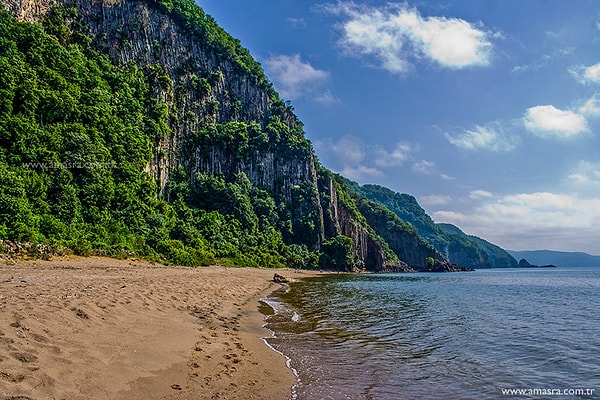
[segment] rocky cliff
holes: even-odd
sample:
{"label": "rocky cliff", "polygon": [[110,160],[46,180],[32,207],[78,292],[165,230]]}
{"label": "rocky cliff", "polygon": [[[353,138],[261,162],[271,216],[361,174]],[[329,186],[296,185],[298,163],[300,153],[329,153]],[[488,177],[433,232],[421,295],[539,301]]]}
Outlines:
{"label": "rocky cliff", "polygon": [[[476,254],[480,261],[477,265],[472,263],[470,265],[474,267],[499,268],[516,267],[517,263],[515,258],[505,250],[481,238],[471,235],[466,234],[456,226],[449,224],[440,223],[435,225],[437,225],[441,231],[456,238],[456,242],[464,242],[471,243],[477,248],[472,253]],[[455,260],[460,260],[457,256]]]}
{"label": "rocky cliff", "polygon": [[369,199],[378,203],[389,209],[403,221],[412,225],[418,231],[419,235],[427,240],[436,250],[435,258],[443,258],[453,263],[471,268],[487,268],[510,267],[516,266],[516,260],[504,250],[478,237],[467,235],[456,227],[448,224],[436,224],[420,205],[414,197],[408,194],[396,193],[389,189],[376,185],[365,185],[361,187],[355,185],[354,190]]}
{"label": "rocky cliff", "polygon": [[356,267],[378,272],[390,272],[406,270],[410,264],[403,257],[398,258],[398,254],[394,254],[385,240],[379,236],[357,207],[356,200],[350,196],[348,191],[341,188],[340,182],[336,181],[335,176],[323,169],[319,176],[319,185],[324,212],[324,227],[326,236],[332,238],[341,235],[351,238],[356,247],[356,254],[360,262]]}
{"label": "rocky cliff", "polygon": [[[284,162],[274,154],[263,155],[261,160],[246,160],[248,165],[231,165],[218,148],[212,149],[212,159],[199,160],[195,157],[202,148],[190,149],[190,136],[209,124],[233,121],[257,122],[264,128],[274,113],[273,89],[264,79],[246,72],[241,65],[209,44],[209,39],[198,29],[191,29],[185,16],[164,4],[153,0],[144,1],[130,0],[117,1],[57,0],[4,0],[2,1],[18,20],[43,22],[50,20],[53,15],[64,16],[71,32],[79,32],[90,38],[94,47],[107,53],[113,62],[122,67],[134,65],[144,68],[154,82],[151,86],[154,104],[150,104],[150,111],[156,113],[164,111],[169,133],[156,138],[153,160],[147,166],[159,183],[163,194],[170,175],[181,163],[192,174],[203,168],[211,172],[239,170],[259,171],[258,167],[252,170],[253,163],[267,161],[269,167],[261,170],[269,172],[259,176],[251,172],[248,177],[258,183],[273,183],[276,176],[291,172],[295,181],[314,180],[314,161],[305,155],[302,165],[296,165],[296,160]],[[281,105],[277,104],[282,119],[292,128],[300,122]],[[199,19],[209,19],[198,7]],[[282,189],[289,195],[290,183]]]}
{"label": "rocky cliff", "polygon": [[444,259],[444,256],[437,252],[434,247],[421,237],[416,230],[409,224],[405,223],[389,210],[382,206],[367,199],[358,199],[358,206],[360,211],[366,218],[369,224],[389,245],[391,249],[398,257],[412,268],[416,270],[426,270],[428,259]]}

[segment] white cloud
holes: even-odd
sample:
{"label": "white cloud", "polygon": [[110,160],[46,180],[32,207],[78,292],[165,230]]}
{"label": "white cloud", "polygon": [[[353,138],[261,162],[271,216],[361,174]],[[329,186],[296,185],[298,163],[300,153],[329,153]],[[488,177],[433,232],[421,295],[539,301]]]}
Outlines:
{"label": "white cloud", "polygon": [[583,184],[587,186],[594,185],[600,185],[600,162],[596,162],[596,163],[584,160],[581,160],[576,167],[567,178],[574,183]]}
{"label": "white cloud", "polygon": [[[345,177],[355,180],[362,180],[366,178],[383,176],[382,171],[364,164],[367,157],[367,151],[365,145],[359,138],[349,135],[343,137],[336,141],[328,139],[317,141],[314,144],[317,153],[325,156],[330,155],[338,167],[337,171]],[[337,170],[334,166],[333,170]]]}
{"label": "white cloud", "polygon": [[548,138],[556,138],[563,139],[570,138],[589,131],[587,124],[586,118],[582,115],[572,111],[565,110],[561,110],[551,105],[530,107],[523,118],[523,124],[529,131],[541,137]]}
{"label": "white cloud", "polygon": [[345,165],[340,174],[350,179],[357,180],[361,180],[366,178],[371,177],[383,176],[383,173],[375,168],[370,167],[363,165],[359,164],[357,165]]}
{"label": "white cloud", "polygon": [[[550,193],[548,192],[538,192],[534,193],[525,193],[505,196],[502,200],[504,206],[510,208],[514,206],[530,211],[539,212],[552,212],[565,213],[565,211],[569,214],[576,210],[574,207],[577,200],[576,198],[570,195]],[[544,223],[550,223],[549,219],[545,219]]]}
{"label": "white cloud", "polygon": [[592,83],[600,83],[600,63],[590,66],[574,66],[569,69],[569,71],[574,77],[577,81],[583,84]]}
{"label": "white cloud", "polygon": [[289,17],[291,18],[287,18],[287,21],[292,28],[305,28],[306,26],[306,22],[304,18],[293,18]]}
{"label": "white cloud", "polygon": [[435,163],[426,160],[422,160],[413,164],[412,169],[412,170],[421,174],[428,175],[433,175],[437,173],[436,167]]}
{"label": "white cloud", "polygon": [[494,194],[488,191],[483,190],[479,189],[479,190],[470,191],[469,198],[474,199],[478,199],[493,198]]}
{"label": "white cloud", "polygon": [[597,246],[597,239],[600,235],[600,198],[593,197],[587,198],[574,194],[536,192],[532,193],[523,193],[501,196],[480,196],[480,204],[475,208],[466,212],[448,211],[433,212],[432,216],[436,222],[448,222],[461,227],[465,232],[479,236],[508,249],[540,249],[571,250],[576,249],[597,254],[599,250]]}
{"label": "white cloud", "polygon": [[335,141],[329,138],[315,141],[313,145],[316,152],[323,160],[327,160],[329,168],[351,179],[362,180],[369,178],[385,176],[384,168],[400,167],[410,162],[411,170],[417,174],[440,177],[445,180],[453,180],[454,178],[439,171],[437,165],[433,162],[425,160],[414,162],[414,154],[419,152],[418,145],[414,145],[407,142],[398,142],[390,151],[380,145],[367,145],[358,137],[351,135],[347,135]]}
{"label": "white cloud", "polygon": [[304,62],[298,54],[293,55],[273,55],[263,62],[267,74],[274,83],[283,98],[291,99],[295,99],[306,96],[312,96],[317,101],[328,103],[334,102],[335,98],[324,88],[330,76],[329,72],[314,68],[310,63]]}
{"label": "white cloud", "polygon": [[339,102],[339,99],[332,94],[329,90],[319,93],[315,93],[314,98],[315,101],[322,104],[327,105],[337,103]]}
{"label": "white cloud", "polygon": [[348,19],[340,25],[343,35],[340,43],[350,54],[370,55],[379,60],[380,67],[394,73],[404,73],[412,69],[412,61],[424,58],[431,60],[446,68],[459,69],[468,67],[489,65],[492,53],[491,33],[482,30],[480,24],[473,24],[461,19],[442,17],[422,17],[417,9],[402,5],[390,5],[380,8],[360,6],[352,2],[339,2],[335,5],[330,5],[325,8],[330,12],[342,15]]}
{"label": "white cloud", "polygon": [[589,99],[579,108],[579,112],[584,115],[589,116],[589,117],[600,116],[600,99],[595,95]]}
{"label": "white cloud", "polygon": [[424,19],[415,12],[410,15],[411,22],[407,25],[416,43],[420,44],[421,50],[432,59],[444,66],[458,69],[470,66],[484,66],[489,64],[490,58],[491,44],[488,40],[488,35],[464,20],[433,17]]}
{"label": "white cloud", "polygon": [[440,177],[445,180],[451,180],[455,178],[449,176],[438,171],[438,169],[435,163],[430,161],[425,160],[421,160],[421,161],[413,163],[412,167],[411,169],[415,172],[424,175],[436,175]]}
{"label": "white cloud", "polygon": [[340,160],[346,164],[352,165],[356,165],[363,161],[366,155],[365,148],[360,139],[350,136],[346,136],[333,143],[329,140],[325,142],[326,151],[327,150],[332,153]]}
{"label": "white cloud", "polygon": [[573,173],[568,176],[569,179],[574,182],[584,184],[588,182],[589,180],[589,178],[585,175],[584,175],[577,173]]}
{"label": "white cloud", "polygon": [[[414,145],[407,142],[399,142],[389,150],[380,145],[366,145],[361,138],[351,135],[347,135],[334,141],[330,138],[315,141],[313,145],[316,152],[323,160],[327,160],[329,168],[351,179],[358,180],[384,176],[384,168],[400,167],[414,159],[414,154],[419,151],[418,145]],[[444,179],[454,179],[444,174],[440,173],[434,163],[427,161],[420,161],[412,165],[412,171],[422,174],[438,176]]]}
{"label": "white cloud", "polygon": [[484,126],[478,125],[471,129],[467,129],[462,133],[454,136],[445,132],[445,136],[449,142],[458,147],[470,150],[478,150],[483,149],[497,152],[513,150],[517,146],[520,141],[518,137],[514,136],[508,136],[505,132],[505,130],[500,122],[493,122]]}
{"label": "white cloud", "polygon": [[552,65],[556,64],[557,60],[565,59],[571,56],[575,52],[575,47],[562,47],[554,50],[550,53],[542,55],[539,59],[529,64],[519,65],[512,68],[511,73],[523,73],[529,71],[534,71],[542,69]]}
{"label": "white cloud", "polygon": [[376,165],[382,167],[388,167],[397,166],[401,165],[409,159],[411,154],[414,150],[412,146],[408,143],[404,142],[399,142],[401,143],[397,143],[393,150],[389,151],[381,146],[375,146],[375,153],[376,157],[375,162]]}
{"label": "white cloud", "polygon": [[600,63],[593,65],[585,68],[584,73],[584,78],[589,81],[592,82],[596,83],[600,83]]}

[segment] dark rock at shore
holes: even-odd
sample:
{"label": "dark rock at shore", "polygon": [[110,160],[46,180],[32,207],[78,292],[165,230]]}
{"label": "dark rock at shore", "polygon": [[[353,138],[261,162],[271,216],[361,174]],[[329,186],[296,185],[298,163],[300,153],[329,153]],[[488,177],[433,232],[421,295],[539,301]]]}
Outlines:
{"label": "dark rock at shore", "polygon": [[400,272],[411,273],[418,272],[417,270],[412,267],[405,264],[404,265],[400,265],[400,266],[395,268],[392,272]]}
{"label": "dark rock at shore", "polygon": [[406,263],[402,261],[400,261],[390,266],[386,266],[381,272],[388,273],[396,273],[400,272],[409,273],[417,272],[418,271]]}
{"label": "dark rock at shore", "polygon": [[450,261],[435,260],[433,264],[422,270],[419,272],[455,272],[474,271],[474,269],[469,267],[462,266],[448,262]]}
{"label": "dark rock at shore", "polygon": [[529,267],[533,266],[524,258],[520,260],[518,264],[518,267]]}
{"label": "dark rock at shore", "polygon": [[531,264],[525,259],[521,259],[518,264],[518,267],[523,268],[556,268],[557,266],[552,264],[544,265],[535,265]]}
{"label": "dark rock at shore", "polygon": [[290,282],[287,278],[282,275],[275,273],[273,277],[273,282],[278,283],[288,283]]}

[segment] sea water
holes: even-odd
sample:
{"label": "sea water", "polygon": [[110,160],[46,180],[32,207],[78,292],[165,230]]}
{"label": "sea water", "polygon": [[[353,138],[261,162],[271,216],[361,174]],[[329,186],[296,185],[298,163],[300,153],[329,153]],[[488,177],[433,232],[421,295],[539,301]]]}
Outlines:
{"label": "sea water", "polygon": [[266,326],[274,332],[267,342],[286,356],[298,379],[292,397],[298,400],[339,399],[499,399],[515,398],[582,399],[600,398],[600,268],[540,268],[536,269],[497,269],[455,273],[379,274],[335,274],[303,279],[273,294],[268,300],[276,312],[266,316]]}

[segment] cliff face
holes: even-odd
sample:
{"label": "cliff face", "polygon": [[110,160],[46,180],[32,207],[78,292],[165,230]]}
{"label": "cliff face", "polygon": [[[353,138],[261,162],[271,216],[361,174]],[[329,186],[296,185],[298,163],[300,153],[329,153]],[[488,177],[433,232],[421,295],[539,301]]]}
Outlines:
{"label": "cliff face", "polygon": [[[69,19],[70,26],[81,31],[92,39],[94,47],[107,53],[113,62],[124,67],[135,65],[151,71],[154,75],[155,83],[152,87],[155,103],[153,107],[167,106],[169,117],[167,122],[171,133],[157,140],[154,159],[148,167],[159,183],[164,192],[170,173],[181,163],[191,172],[197,172],[201,166],[216,171],[229,170],[230,164],[215,165],[216,161],[224,161],[226,157],[217,153],[212,162],[201,162],[183,157],[182,149],[190,145],[187,141],[192,133],[211,123],[222,123],[230,121],[258,121],[264,128],[271,114],[269,94],[250,74],[240,73],[239,68],[229,58],[220,56],[205,45],[200,37],[175,18],[167,13],[154,1],[125,0],[121,1],[54,0],[2,0],[17,19],[27,21],[42,21],[59,5],[75,9],[77,16]],[[309,157],[300,168],[306,179],[313,179],[314,163]],[[283,171],[296,169],[291,166],[273,163],[272,177]],[[298,123],[293,115],[285,114],[284,119],[291,124]],[[268,177],[251,174],[248,178],[260,180]],[[264,158],[275,160],[275,155],[271,154]]]}
{"label": "cliff face", "polygon": [[514,267],[517,263],[506,251],[479,238],[464,234],[460,229],[444,224],[436,224],[420,205],[412,195],[396,193],[389,189],[376,185],[366,185],[357,189],[363,196],[384,206],[390,210],[402,220],[413,225],[420,235],[433,245],[439,257],[444,258],[453,263],[472,268],[481,268]]}
{"label": "cliff face", "polygon": [[427,266],[427,258],[440,259],[445,258],[431,245],[422,238],[413,227],[403,222],[394,214],[386,208],[367,199],[362,199],[358,201],[359,210],[366,218],[369,224],[389,245],[392,251],[403,261],[413,269],[420,270],[424,270]]}
{"label": "cliff face", "polygon": [[353,211],[349,207],[348,203],[343,201],[340,197],[334,181],[328,174],[322,174],[320,179],[319,186],[322,194],[324,213],[324,231],[327,237],[334,237],[338,235],[343,235],[351,238],[355,246],[354,250],[357,256],[363,263],[364,268],[371,271],[383,272],[394,268],[387,262],[382,245],[375,240],[366,223],[362,223]]}
{"label": "cliff face", "polygon": [[[157,84],[152,87],[155,97],[155,105],[165,104],[171,114],[168,124],[173,133],[158,140],[155,149],[155,155],[148,167],[157,180],[163,192],[168,181],[170,172],[181,162],[180,152],[187,136],[208,121],[227,121],[233,114],[233,102],[240,98],[242,107],[236,111],[239,118],[262,119],[267,115],[269,104],[267,94],[251,82],[247,76],[233,73],[234,68],[227,59],[219,60],[199,43],[196,37],[185,30],[183,26],[151,2],[125,0],[121,1],[19,0],[2,0],[8,9],[18,20],[42,22],[59,5],[76,9],[76,17],[67,21],[72,27],[76,22],[78,29],[91,38],[95,47],[106,52],[113,62],[121,66],[135,65],[156,70]],[[205,90],[194,89],[192,79],[197,74],[211,76],[210,87]]]}
{"label": "cliff face", "polygon": [[35,0],[4,0],[2,2],[9,12],[19,21],[32,22],[37,22],[46,15],[51,8],[55,5],[54,1],[41,0],[43,1]]}
{"label": "cliff face", "polygon": [[168,121],[170,133],[156,142],[153,159],[148,168],[159,183],[163,195],[171,174],[180,164],[192,178],[201,172],[230,178],[237,173],[244,172],[254,186],[269,189],[278,201],[289,202],[293,221],[299,221],[309,213],[316,226],[314,234],[301,240],[316,249],[323,240],[322,221],[318,191],[313,190],[310,197],[303,199],[306,204],[294,203],[293,188],[302,185],[316,187],[316,168],[312,149],[290,150],[285,143],[272,143],[258,151],[239,151],[235,156],[226,144],[211,145],[193,137],[197,132],[213,124],[223,124],[233,121],[258,124],[264,130],[274,113],[289,130],[300,128],[300,123],[293,114],[284,109],[273,110],[274,104],[268,92],[271,88],[244,71],[228,57],[220,55],[206,45],[206,39],[184,26],[180,18],[173,17],[152,1],[129,1],[103,2],[80,0],[76,6],[81,17],[87,26],[87,32],[98,48],[104,49],[115,62],[123,66],[136,65],[157,70],[157,85],[153,86],[157,106],[166,105],[170,114]]}
{"label": "cliff face", "polygon": [[[496,268],[517,267],[517,260],[505,250],[478,237],[466,234],[456,226],[449,224],[440,223],[436,224],[441,230],[447,234],[457,238],[457,240],[464,240],[474,244],[475,250],[471,250],[470,253],[459,248],[455,255],[456,262],[463,261],[469,262],[471,267],[475,268],[479,267],[492,268]],[[479,262],[472,261],[479,259]]]}

